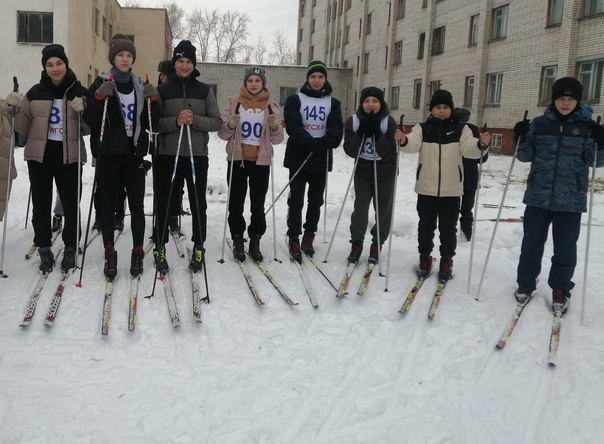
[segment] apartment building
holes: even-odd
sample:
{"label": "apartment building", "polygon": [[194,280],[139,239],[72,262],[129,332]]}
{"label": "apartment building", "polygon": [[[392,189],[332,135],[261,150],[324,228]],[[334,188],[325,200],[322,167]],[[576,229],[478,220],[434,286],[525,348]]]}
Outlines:
{"label": "apartment building", "polygon": [[493,136],[492,148],[511,153],[512,126],[528,110],[530,118],[541,114],[550,101],[552,83],[561,76],[576,76],[584,85],[583,103],[593,106],[596,115],[604,113],[602,90],[604,59],[604,0],[299,0],[297,56],[300,65],[317,58],[332,66],[353,69],[350,101],[356,104],[359,91],[366,86],[374,85],[384,89],[394,117],[404,113],[406,125],[412,125],[426,119],[429,114],[428,104],[433,91],[439,88],[451,90],[457,105],[472,111],[471,121],[479,125],[487,123]]}
{"label": "apartment building", "polygon": [[40,79],[42,47],[51,43],[58,43],[63,45],[69,58],[70,66],[84,86],[90,85],[96,76],[110,67],[107,57],[108,40],[116,33],[126,34],[133,40],[138,52],[134,70],[141,77],[148,73],[152,83],[156,82],[158,61],[171,56],[172,37],[166,10],[150,8],[122,8],[116,0],[3,0],[2,9],[6,17],[0,30],[0,58],[2,62],[0,70],[0,85],[4,85],[0,95],[5,96],[12,88],[12,77],[17,76],[21,91],[25,92]]}

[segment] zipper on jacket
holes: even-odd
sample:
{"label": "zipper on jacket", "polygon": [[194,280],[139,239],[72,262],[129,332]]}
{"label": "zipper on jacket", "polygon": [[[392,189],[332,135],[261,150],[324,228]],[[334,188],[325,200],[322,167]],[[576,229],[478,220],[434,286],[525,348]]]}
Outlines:
{"label": "zipper on jacket", "polygon": [[442,146],[441,141],[442,141],[441,137],[442,133],[442,127],[438,130],[439,158],[438,179],[437,197],[440,197],[441,186],[442,174]]}
{"label": "zipper on jacket", "polygon": [[551,208],[556,182],[557,173],[561,147],[563,130],[563,124],[564,123],[560,122],[560,126],[558,138],[558,146],[556,152],[556,157],[554,169],[553,174],[552,188],[550,192],[550,198],[549,207]]}

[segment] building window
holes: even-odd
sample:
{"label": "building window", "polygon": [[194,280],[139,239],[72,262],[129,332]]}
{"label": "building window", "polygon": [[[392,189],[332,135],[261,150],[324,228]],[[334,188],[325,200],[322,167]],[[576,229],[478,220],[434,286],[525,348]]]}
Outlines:
{"label": "building window", "polygon": [[359,40],[361,38],[362,34],[362,19],[360,19],[359,22],[359,35],[358,33]]}
{"label": "building window", "polygon": [[396,10],[397,15],[397,17],[396,15],[397,20],[401,19],[405,17],[406,1],[407,0],[398,0],[397,3],[397,12]]}
{"label": "building window", "polygon": [[391,20],[392,7],[392,3],[390,1],[388,4],[388,11],[387,26],[390,26]]}
{"label": "building window", "polygon": [[388,61],[388,52],[389,48],[387,45],[385,49],[385,54],[384,69],[388,68],[387,67]]}
{"label": "building window", "polygon": [[105,17],[103,17],[102,20],[102,39],[105,41],[107,41],[107,29],[108,31],[107,25],[107,21]]}
{"label": "building window", "polygon": [[300,28],[299,33],[299,42],[302,42],[303,40],[303,28]]}
{"label": "building window", "polygon": [[487,96],[486,105],[500,105],[501,99],[502,82],[503,78],[503,73],[494,73],[492,74],[488,74],[487,79]]}
{"label": "building window", "polygon": [[331,20],[331,6],[329,6],[327,10],[327,18],[326,20],[328,24]]}
{"label": "building window", "polygon": [[559,25],[562,20],[563,8],[564,0],[549,0],[548,11],[548,20],[547,25],[550,26]]}
{"label": "building window", "polygon": [[464,103],[464,106],[472,106],[473,101],[474,89],[474,76],[467,76],[465,79]]}
{"label": "building window", "polygon": [[301,1],[300,2],[300,17],[304,17],[305,13],[305,1],[303,0]]}
{"label": "building window", "polygon": [[113,35],[113,29],[111,24],[109,24],[108,27],[108,36],[110,39]]}
{"label": "building window", "polygon": [[492,134],[491,145],[492,148],[495,149],[501,149],[502,147],[502,134]]}
{"label": "building window", "polygon": [[395,43],[394,52],[394,58],[393,63],[394,65],[398,65],[402,63],[403,49],[403,41],[399,41]]}
{"label": "building window", "polygon": [[390,104],[390,109],[392,110],[396,110],[399,108],[400,88],[399,86],[395,86],[397,87],[392,87],[391,93]]}
{"label": "building window", "polygon": [[604,0],[585,0],[585,6],[584,15],[587,16],[591,16],[604,13]]}
{"label": "building window", "polygon": [[422,83],[422,79],[415,79],[414,82],[413,96],[413,100],[412,104],[413,108],[418,109],[420,108],[421,102]]}
{"label": "building window", "polygon": [[372,21],[372,15],[371,13],[367,15],[366,22],[366,34],[370,34],[371,33]]}
{"label": "building window", "polygon": [[351,43],[350,42],[350,25],[347,25],[345,29],[345,44]]}
{"label": "building window", "polygon": [[430,84],[430,97],[432,97],[435,92],[440,89],[441,85],[441,81],[439,80],[435,80],[437,81],[431,81]]}
{"label": "building window", "polygon": [[342,66],[344,68],[348,68],[348,60],[344,60]]}
{"label": "building window", "polygon": [[313,19],[311,23],[311,33],[314,33],[315,32],[316,20],[317,19]]}
{"label": "building window", "polygon": [[309,54],[310,59],[313,60],[314,58],[314,46],[315,45],[311,46]]}
{"label": "building window", "polygon": [[427,0],[422,0],[422,9],[428,8],[427,7]]}
{"label": "building window", "polygon": [[477,15],[473,15],[470,19],[470,28],[468,44],[470,46],[475,46],[478,44],[479,22],[480,14],[475,14]]}
{"label": "building window", "polygon": [[346,0],[346,8],[347,10],[351,8],[352,4],[352,0]]}
{"label": "building window", "polygon": [[602,78],[604,62],[603,58],[598,60],[587,61],[579,64],[579,74],[578,79],[583,86],[583,99],[591,101],[599,101],[602,84]]}
{"label": "building window", "polygon": [[313,0],[312,3],[313,8],[315,5],[316,7],[317,1],[317,0]]}
{"label": "building window", "polygon": [[507,34],[507,30],[508,4],[500,7],[493,9],[493,15],[492,38],[493,40],[505,38]]}
{"label": "building window", "polygon": [[32,12],[18,11],[18,28],[17,41],[20,42],[43,43],[53,43],[53,13]]}
{"label": "building window", "polygon": [[440,54],[444,52],[445,44],[445,26],[433,29],[432,50],[432,55]]}
{"label": "building window", "polygon": [[339,4],[338,15],[341,15],[343,10],[343,3],[345,2],[341,1],[340,2]]}
{"label": "building window", "polygon": [[280,87],[280,99],[279,103],[281,107],[284,107],[286,102],[287,97],[288,97],[297,93],[298,89],[297,87]]}
{"label": "building window", "polygon": [[332,12],[332,18],[335,22],[335,20],[337,16],[337,2],[336,2],[333,7]]}
{"label": "building window", "polygon": [[[356,73],[357,77],[359,75],[360,63],[360,56],[357,56],[356,67]],[[356,104],[356,99],[355,102]]]}
{"label": "building window", "polygon": [[365,52],[364,56],[363,67],[363,73],[368,73],[369,71],[369,57],[370,53],[369,52]]}
{"label": "building window", "polygon": [[557,66],[556,65],[552,66],[546,66],[542,68],[541,79],[541,84],[540,86],[541,90],[540,99],[540,103],[543,104],[550,103],[551,99],[551,90],[554,83],[557,77]]}
{"label": "building window", "polygon": [[422,33],[419,35],[418,44],[417,59],[423,59],[424,57],[425,37],[425,33]]}
{"label": "building window", "polygon": [[96,35],[100,36],[100,14],[99,10],[95,8],[94,25],[94,27]]}

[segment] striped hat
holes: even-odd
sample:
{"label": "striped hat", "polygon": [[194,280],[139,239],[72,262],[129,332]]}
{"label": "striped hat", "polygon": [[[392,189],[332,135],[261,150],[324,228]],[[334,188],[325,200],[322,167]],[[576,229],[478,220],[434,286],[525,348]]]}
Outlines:
{"label": "striped hat", "polygon": [[320,72],[324,74],[327,79],[327,68],[324,62],[316,60],[310,62],[307,69],[307,80],[313,72]]}

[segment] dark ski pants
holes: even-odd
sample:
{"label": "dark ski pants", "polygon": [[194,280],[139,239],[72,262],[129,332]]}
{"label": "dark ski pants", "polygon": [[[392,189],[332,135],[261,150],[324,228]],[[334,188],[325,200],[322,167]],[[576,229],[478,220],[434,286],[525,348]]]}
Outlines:
{"label": "dark ski pants", "polygon": [[[144,241],[145,223],[144,206],[145,184],[145,170],[142,164],[142,159],[129,155],[120,156],[101,156],[97,161],[97,187],[100,191],[102,199],[101,206],[101,227],[104,245],[114,242],[115,220],[118,210],[119,197],[125,187],[131,216],[131,226],[133,246],[142,246]],[[119,203],[120,207],[123,208],[123,203]]]}
{"label": "dark ski pants", "polygon": [[207,206],[206,195],[209,160],[207,156],[194,156],[195,184],[193,184],[192,169],[189,156],[179,156],[177,163],[174,184],[171,183],[175,160],[175,156],[167,155],[156,155],[154,167],[154,194],[157,207],[157,232],[153,234],[160,237],[156,242],[156,247],[160,248],[168,242],[167,225],[167,212],[171,215],[172,203],[174,199],[181,200],[181,190],[180,183],[186,182],[193,222],[192,242],[196,245],[203,246],[206,238],[207,222]]}
{"label": "dark ski pants", "polygon": [[78,173],[78,163],[63,164],[63,153],[62,148],[55,150],[47,146],[42,164],[32,160],[28,161],[28,167],[32,198],[32,223],[34,230],[34,244],[39,247],[50,247],[52,243],[51,238],[52,234],[51,227],[51,212],[53,193],[53,178],[63,207],[64,223],[62,238],[66,247],[76,248],[78,241],[76,237],[77,228],[79,224],[77,220],[77,210],[79,205],[77,177]]}
{"label": "dark ski pants", "polygon": [[289,178],[291,181],[288,199],[288,207],[287,222],[288,226],[287,237],[299,237],[302,233],[302,213],[306,191],[306,186],[308,183],[307,207],[305,223],[303,227],[305,232],[316,233],[320,217],[321,208],[324,202],[323,194],[326,186],[326,174],[323,172],[319,173],[300,171],[295,178],[291,180],[297,170],[289,169]]}
{"label": "dark ski pants", "polygon": [[464,190],[463,194],[461,198],[460,217],[459,221],[462,225],[466,223],[470,225],[474,222],[474,219],[472,211],[475,203],[476,190]]}
{"label": "dark ski pants", "polygon": [[[230,230],[232,236],[243,236],[246,226],[244,215],[244,208],[249,182],[250,204],[251,221],[248,230],[249,237],[257,236],[261,237],[266,231],[266,222],[264,206],[266,195],[268,191],[270,174],[270,165],[257,165],[255,161],[239,160],[232,162],[228,162],[227,175],[227,180],[231,177],[228,221]],[[230,172],[234,163],[234,168],[231,176]]]}
{"label": "dark ski pants", "polygon": [[417,211],[419,216],[418,231],[418,250],[420,254],[425,254],[430,255],[434,247],[433,241],[438,222],[440,245],[439,249],[441,257],[452,257],[455,255],[457,243],[457,221],[460,205],[460,197],[438,197],[423,195],[418,195],[417,204]]}
{"label": "dark ski pants", "polygon": [[[355,197],[354,204],[354,208],[351,218],[350,230],[352,243],[362,245],[364,240],[368,224],[369,214],[369,204],[373,203],[374,212],[376,208],[375,184],[373,180],[368,180],[355,175],[354,180]],[[391,225],[394,188],[396,178],[390,180],[377,182],[377,195],[379,214],[379,222],[380,244],[384,243],[390,233]],[[371,230],[372,242],[378,245],[377,226],[377,219]]]}
{"label": "dark ski pants", "polygon": [[[126,194],[125,188],[122,185],[119,190],[119,194],[116,206],[115,220],[123,220],[125,216]],[[100,219],[101,217],[101,211],[103,201],[102,194],[98,186],[97,186],[95,190],[94,201],[95,214],[95,218]]]}
{"label": "dark ski pants", "polygon": [[521,249],[521,253],[517,271],[517,282],[520,288],[530,292],[536,289],[536,280],[541,270],[544,247],[548,234],[550,224],[552,225],[553,253],[548,281],[549,286],[553,289],[562,289],[569,293],[575,285],[571,280],[575,270],[577,258],[577,243],[580,233],[581,213],[563,212],[550,211],[531,206],[527,206],[524,213],[523,225],[524,233]]}

